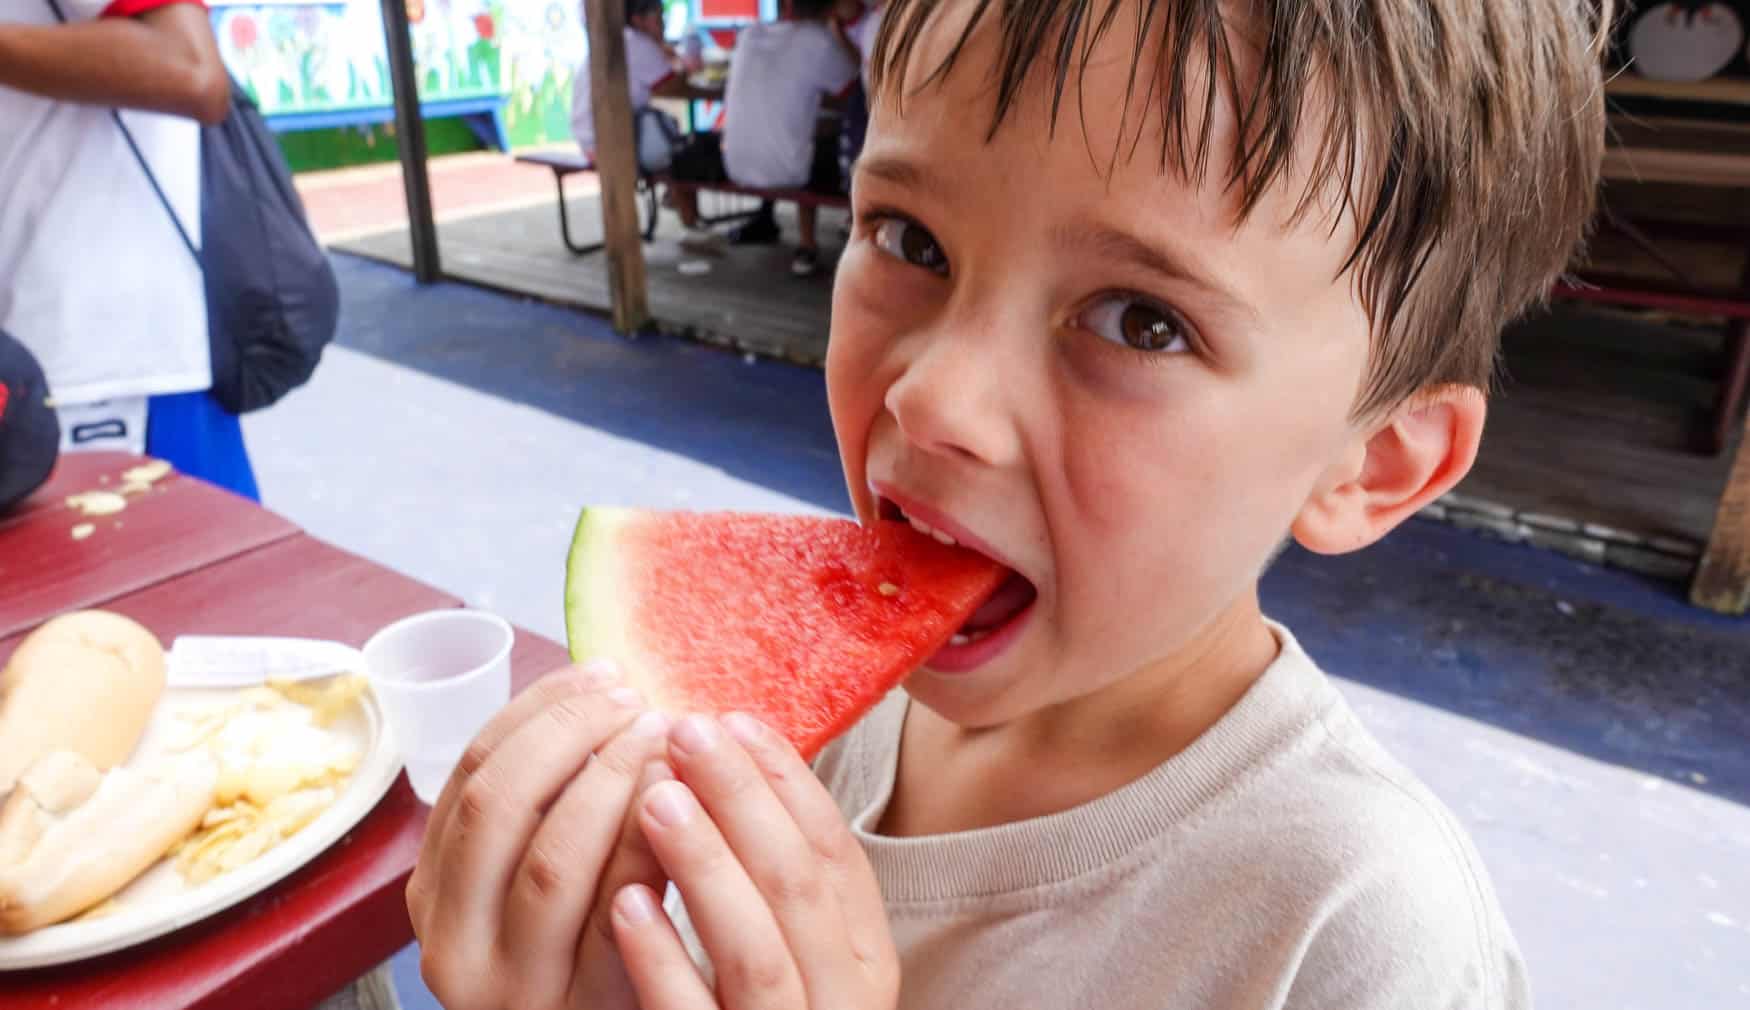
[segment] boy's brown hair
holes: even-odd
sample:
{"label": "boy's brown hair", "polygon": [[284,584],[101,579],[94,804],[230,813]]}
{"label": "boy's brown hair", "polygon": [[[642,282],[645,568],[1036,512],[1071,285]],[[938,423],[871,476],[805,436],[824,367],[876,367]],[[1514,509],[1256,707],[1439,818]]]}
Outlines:
{"label": "boy's brown hair", "polygon": [[[1079,105],[1082,61],[1104,35],[1117,29],[1135,33],[1131,91],[1124,96],[1124,136],[1141,137],[1142,117],[1157,116],[1162,130],[1161,166],[1201,182],[1209,164],[1209,111],[1224,96],[1238,117],[1237,141],[1227,181],[1244,217],[1291,166],[1308,180],[1297,214],[1332,192],[1355,220],[1358,236],[1347,263],[1374,328],[1373,354],[1354,414],[1367,417],[1437,385],[1489,387],[1502,326],[1541,299],[1580,245],[1591,217],[1605,133],[1601,57],[1612,0],[1137,0],[972,0],[974,13],[940,65],[923,69],[919,91],[950,72],[974,30],[991,18],[1000,36],[991,136],[1000,128],[1032,73],[1050,74],[1052,128],[1065,98]],[[903,81],[925,28],[943,0],[891,0],[871,61],[873,97],[903,104],[906,94],[885,95],[889,81]],[[1235,73],[1235,45],[1251,47],[1249,81]],[[1110,157],[1134,156],[1135,142]]]}

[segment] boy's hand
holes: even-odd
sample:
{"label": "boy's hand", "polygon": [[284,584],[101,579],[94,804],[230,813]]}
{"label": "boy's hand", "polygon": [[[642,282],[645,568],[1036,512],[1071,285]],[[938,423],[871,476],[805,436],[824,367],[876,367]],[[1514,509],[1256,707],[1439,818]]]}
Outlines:
{"label": "boy's hand", "polygon": [[640,797],[637,821],[664,872],[677,886],[715,974],[715,992],[704,982],[651,889],[638,883],[619,890],[613,902],[612,924],[622,960],[644,1010],[892,1010],[898,997],[899,967],[879,888],[871,868],[831,797],[790,745],[752,719],[738,714],[720,721],[691,716],[670,733],[670,760],[680,780],[656,785]]}
{"label": "boy's hand", "polygon": [[633,881],[661,887],[660,870],[627,815],[635,795],[666,777],[649,764],[662,760],[669,721],[652,713],[641,715],[638,695],[616,687],[611,673],[597,668],[553,674],[520,694],[481,731],[456,768],[435,806],[407,893],[413,926],[422,946],[422,975],[448,1010],[543,1009],[585,1004],[605,1010],[637,1007],[629,983],[611,949],[606,899]]}

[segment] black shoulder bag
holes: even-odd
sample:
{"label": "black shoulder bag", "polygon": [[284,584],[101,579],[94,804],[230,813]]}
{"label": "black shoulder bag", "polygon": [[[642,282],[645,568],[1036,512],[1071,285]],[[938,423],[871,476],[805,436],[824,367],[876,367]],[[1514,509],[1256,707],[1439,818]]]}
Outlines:
{"label": "black shoulder bag", "polygon": [[[259,110],[239,84],[231,80],[231,109],[224,122],[201,129],[202,243],[197,249],[117,110],[111,116],[188,251],[203,273],[213,376],[212,393],[224,408],[236,415],[268,406],[309,379],[338,326],[339,296],[332,265],[311,230],[284,159]],[[62,23],[67,20],[57,0],[46,0]]]}

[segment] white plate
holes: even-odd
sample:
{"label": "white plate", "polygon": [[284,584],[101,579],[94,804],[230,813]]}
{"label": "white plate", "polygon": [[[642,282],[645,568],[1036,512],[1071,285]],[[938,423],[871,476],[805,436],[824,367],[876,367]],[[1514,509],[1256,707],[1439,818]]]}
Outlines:
{"label": "white plate", "polygon": [[[77,961],[129,947],[183,928],[247,899],[294,872],[327,849],[368,814],[394,782],[402,767],[375,697],[368,689],[328,730],[357,747],[362,759],[337,801],[301,831],[249,863],[192,888],[184,883],[168,858],[157,863],[115,897],[120,909],[104,917],[46,927],[16,938],[0,938],[0,971],[34,968]],[[228,690],[170,689],[163,698],[137,752],[136,760],[159,752],[170,733],[175,712],[236,695]]]}

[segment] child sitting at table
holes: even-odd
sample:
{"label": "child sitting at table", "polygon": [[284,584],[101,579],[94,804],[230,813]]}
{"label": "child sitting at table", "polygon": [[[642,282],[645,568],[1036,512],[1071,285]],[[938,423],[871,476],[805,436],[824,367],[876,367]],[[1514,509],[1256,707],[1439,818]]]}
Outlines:
{"label": "child sitting at table", "polygon": [[[839,169],[836,130],[823,135],[818,122],[823,101],[838,101],[856,80],[859,68],[827,23],[837,0],[785,0],[782,21],[751,25],[740,32],[733,51],[725,99],[724,127],[720,147],[696,143],[674,163],[674,177],[714,183],[725,178],[741,186],[775,189],[805,189],[835,195],[845,191]],[[800,236],[791,269],[798,276],[813,276],[820,268],[815,206],[798,206]],[[781,234],[771,203],[767,202],[730,239],[739,244],[775,243]]]}
{"label": "child sitting at table", "polygon": [[1476,460],[1502,325],[1541,299],[1579,245],[1592,210],[1604,146],[1601,60],[1610,4],[1589,0],[1255,0],[891,0],[872,64],[872,123],[853,186],[854,234],[836,274],[825,381],[850,502],[861,520],[903,519],[1000,562],[1009,581],[887,701],[808,765],[772,731],[747,717],[657,713],[576,672],[493,720],[440,799],[408,897],[430,984],[446,1005],[591,1007],[981,1010],[1521,1010],[1531,1002],[1524,962],[1463,822],[1383,747],[1292,633],[1263,614],[1259,578],[1286,539],[1320,555],[1364,549],[1456,485]]}
{"label": "child sitting at table", "polygon": [[[625,25],[623,33],[630,102],[633,109],[639,171],[646,173],[667,172],[677,151],[685,144],[683,134],[676,120],[652,104],[653,97],[714,100],[721,96],[717,91],[694,87],[676,66],[665,42],[663,0],[625,0]],[[578,68],[574,81],[571,117],[574,137],[585,156],[594,162],[596,151],[591,74],[587,62]]]}

